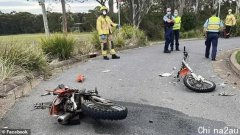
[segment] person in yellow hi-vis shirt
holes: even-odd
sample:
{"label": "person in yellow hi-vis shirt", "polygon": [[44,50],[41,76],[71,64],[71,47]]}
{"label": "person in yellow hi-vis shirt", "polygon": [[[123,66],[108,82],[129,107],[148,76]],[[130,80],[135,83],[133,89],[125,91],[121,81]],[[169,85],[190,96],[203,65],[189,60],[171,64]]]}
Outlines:
{"label": "person in yellow hi-vis shirt", "polygon": [[216,57],[218,42],[219,32],[223,27],[223,23],[218,16],[217,18],[216,15],[216,11],[214,10],[212,11],[212,15],[209,19],[208,18],[204,24],[204,33],[205,31],[207,35],[205,43],[206,47],[205,52],[205,57],[208,58],[209,58],[210,53],[210,49],[212,45],[212,50],[211,57],[212,61],[216,61]]}
{"label": "person in yellow hi-vis shirt", "polygon": [[98,17],[96,26],[98,33],[101,44],[101,50],[103,57],[104,60],[109,60],[108,56],[107,55],[108,49],[109,49],[111,56],[112,54],[112,59],[120,59],[120,57],[116,55],[116,53],[114,49],[114,45],[112,39],[112,28],[115,27],[121,27],[117,24],[113,23],[109,16],[107,16],[108,10],[108,8],[104,6],[103,5],[100,9],[101,15]]}
{"label": "person in yellow hi-vis shirt", "polygon": [[229,9],[228,11],[228,15],[226,17],[225,22],[225,26],[226,38],[229,38],[230,36],[231,27],[235,25],[236,24],[236,20],[233,14],[232,13],[232,9]]}
{"label": "person in yellow hi-vis shirt", "polygon": [[171,47],[171,51],[173,51],[174,45],[174,39],[175,41],[175,47],[176,51],[180,51],[179,46],[179,36],[181,24],[181,18],[178,14],[178,12],[176,9],[174,12],[174,22],[175,22],[173,26],[173,39],[170,45]]}

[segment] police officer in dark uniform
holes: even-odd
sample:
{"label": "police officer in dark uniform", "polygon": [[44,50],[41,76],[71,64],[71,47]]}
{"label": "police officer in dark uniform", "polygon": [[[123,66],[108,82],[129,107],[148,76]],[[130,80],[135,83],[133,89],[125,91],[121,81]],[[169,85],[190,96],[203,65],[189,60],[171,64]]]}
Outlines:
{"label": "police officer in dark uniform", "polygon": [[167,14],[163,17],[164,23],[165,36],[165,40],[164,53],[170,53],[172,52],[168,49],[169,47],[169,46],[173,40],[173,32],[174,18],[171,13],[171,8],[167,8]]}
{"label": "police officer in dark uniform", "polygon": [[216,10],[212,11],[212,16],[208,19],[206,21],[204,25],[204,31],[205,31],[207,35],[205,43],[206,47],[205,52],[205,57],[209,59],[210,49],[212,45],[212,50],[211,57],[212,61],[215,61],[216,60],[216,56],[218,43],[219,32],[223,27],[223,23],[218,16],[217,18],[216,15],[216,11],[214,11]]}

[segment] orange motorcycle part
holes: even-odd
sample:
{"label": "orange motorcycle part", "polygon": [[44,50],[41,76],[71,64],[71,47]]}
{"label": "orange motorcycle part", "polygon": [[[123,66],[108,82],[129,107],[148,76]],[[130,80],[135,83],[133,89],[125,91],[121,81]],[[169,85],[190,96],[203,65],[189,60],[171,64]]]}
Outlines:
{"label": "orange motorcycle part", "polygon": [[84,80],[84,76],[82,75],[78,75],[76,79],[77,82],[83,82]]}
{"label": "orange motorcycle part", "polygon": [[183,68],[183,69],[179,71],[179,75],[182,77],[183,77],[189,73],[189,69],[187,68]]}

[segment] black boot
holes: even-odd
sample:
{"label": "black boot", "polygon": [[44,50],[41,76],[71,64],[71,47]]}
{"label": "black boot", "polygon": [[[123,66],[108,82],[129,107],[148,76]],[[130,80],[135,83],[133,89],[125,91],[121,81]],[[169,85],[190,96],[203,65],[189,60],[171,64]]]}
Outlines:
{"label": "black boot", "polygon": [[104,61],[105,60],[109,60],[110,59],[106,56],[103,56]]}
{"label": "black boot", "polygon": [[120,59],[120,57],[115,54],[113,54],[112,57],[112,59]]}

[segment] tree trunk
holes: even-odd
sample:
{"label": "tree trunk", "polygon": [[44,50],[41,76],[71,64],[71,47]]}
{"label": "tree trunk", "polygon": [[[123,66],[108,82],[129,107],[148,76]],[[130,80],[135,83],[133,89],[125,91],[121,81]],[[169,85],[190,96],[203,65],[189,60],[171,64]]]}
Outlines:
{"label": "tree trunk", "polygon": [[43,19],[45,32],[46,36],[50,36],[50,34],[48,24],[47,15],[45,5],[45,0],[39,0],[39,5],[40,5],[42,9]]}
{"label": "tree trunk", "polygon": [[63,14],[62,21],[63,29],[63,33],[66,37],[67,33],[67,20],[66,9],[65,0],[61,0],[62,10]]}
{"label": "tree trunk", "polygon": [[131,0],[132,5],[131,3],[132,7],[132,22],[134,26],[136,26],[136,22],[135,17],[136,16],[135,9],[135,5],[134,0]]}
{"label": "tree trunk", "polygon": [[112,14],[113,12],[113,3],[114,5],[113,0],[109,0],[108,2],[109,6],[109,13]]}
{"label": "tree trunk", "polygon": [[183,10],[185,6],[185,0],[179,0],[179,7],[180,5],[179,10],[179,15],[182,16],[183,14]]}

